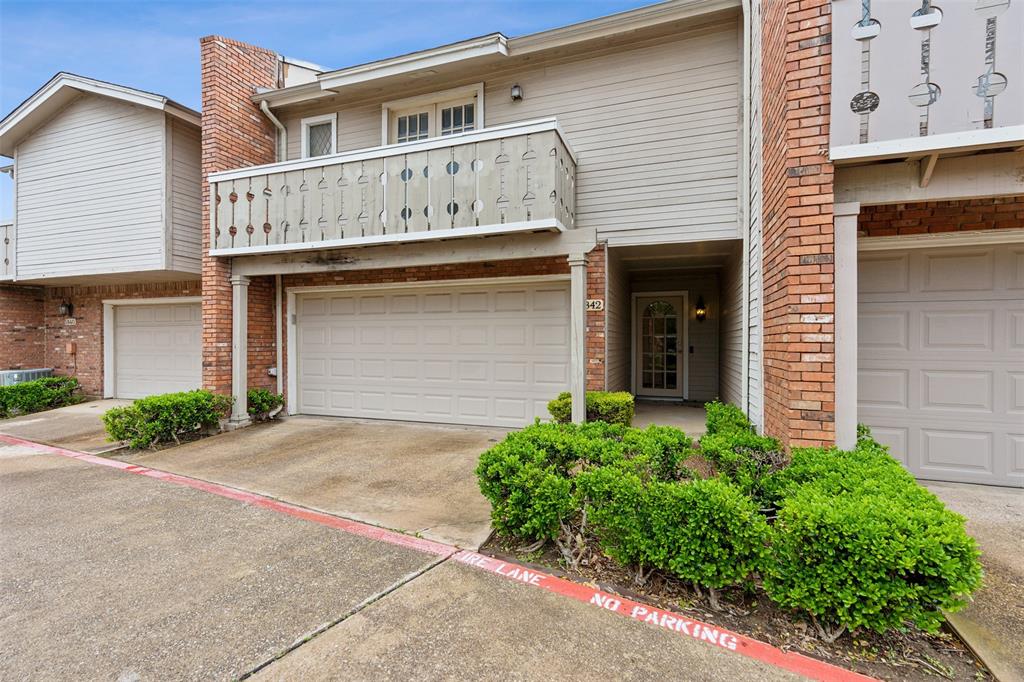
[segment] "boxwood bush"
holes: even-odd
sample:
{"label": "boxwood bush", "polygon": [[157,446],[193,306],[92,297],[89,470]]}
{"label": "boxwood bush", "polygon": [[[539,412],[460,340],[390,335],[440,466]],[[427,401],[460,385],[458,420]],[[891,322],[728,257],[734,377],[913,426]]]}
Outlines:
{"label": "boxwood bush", "polygon": [[148,448],[164,442],[180,442],[180,436],[191,435],[218,427],[220,421],[228,416],[232,403],[231,397],[200,390],[155,395],[137,400],[130,405],[109,410],[102,416],[110,441],[124,441],[134,448]]}
{"label": "boxwood bush", "polygon": [[[614,392],[595,391],[586,393],[586,421],[600,421],[627,426],[631,425],[635,409],[634,396],[627,392]],[[572,414],[572,398],[570,392],[562,392],[556,398],[548,403],[548,410],[555,422],[566,423],[571,422]]]}
{"label": "boxwood bush", "polygon": [[[921,485],[864,429],[853,451],[807,447],[786,453],[777,439],[759,435],[737,407],[715,402],[708,405],[708,432],[697,445],[675,428],[653,426],[643,430],[601,422],[580,424],[538,423],[508,437],[482,455],[477,471],[482,492],[491,501],[494,526],[502,535],[537,541],[554,540],[566,558],[565,547],[593,541],[608,556],[642,575],[653,569],[708,589],[714,606],[717,590],[731,585],[760,583],[769,599],[810,619],[823,639],[832,640],[847,631],[867,628],[878,632],[915,626],[930,632],[940,625],[943,610],[957,611],[980,585],[981,570],[974,541],[965,533],[964,521]],[[697,455],[713,467],[699,477],[683,464]],[[564,415],[564,404],[551,410],[554,416]]]}
{"label": "boxwood bush", "polygon": [[0,418],[6,418],[22,414],[27,414],[62,407],[80,402],[82,398],[79,394],[79,381],[74,377],[56,376],[37,379],[7,386],[0,386]]}
{"label": "boxwood bush", "polygon": [[274,393],[266,389],[259,388],[247,390],[247,412],[254,421],[265,421],[276,417],[278,413],[275,413],[273,418],[269,415],[282,406],[284,401],[282,394]]}

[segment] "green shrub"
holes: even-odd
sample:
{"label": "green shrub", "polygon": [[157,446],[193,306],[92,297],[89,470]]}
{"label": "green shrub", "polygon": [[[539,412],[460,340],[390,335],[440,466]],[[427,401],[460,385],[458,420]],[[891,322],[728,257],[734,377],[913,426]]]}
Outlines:
{"label": "green shrub", "polygon": [[745,432],[754,433],[754,427],[741,409],[733,405],[717,401],[713,401],[705,404],[706,418],[706,434],[713,434],[739,432]]}
{"label": "green shrub", "polygon": [[[601,421],[609,423],[630,426],[635,412],[634,396],[627,392],[612,392],[595,391],[586,393],[586,420],[591,421]],[[570,392],[562,392],[556,398],[548,403],[548,410],[554,420],[561,423],[570,423],[572,416],[572,398]]]}
{"label": "green shrub", "polygon": [[278,394],[265,389],[249,389],[247,393],[247,413],[256,421],[264,421],[272,418],[269,414],[283,405],[284,399],[282,394]]}
{"label": "green shrub", "polygon": [[109,410],[102,416],[109,438],[114,441],[125,441],[135,448],[151,447],[164,442],[180,442],[179,437],[215,427],[230,411],[232,400],[229,396],[218,395],[206,390],[191,391],[150,396],[136,401],[130,405]]}
{"label": "green shrub", "polygon": [[0,386],[0,419],[22,414],[27,414],[52,409],[80,402],[82,398],[78,394],[80,387],[76,377],[57,376],[41,378],[8,386]]}
{"label": "green shrub", "polygon": [[717,471],[763,507],[772,505],[774,496],[768,492],[772,487],[770,480],[771,475],[785,467],[789,460],[778,440],[746,430],[738,429],[705,434],[700,440],[700,454],[714,464]]}
{"label": "green shrub", "polygon": [[860,626],[881,632],[911,623],[931,632],[942,622],[941,610],[954,611],[964,606],[970,593],[980,586],[981,569],[974,541],[965,531],[963,518],[945,508],[940,500],[917,482],[883,447],[864,432],[851,452],[829,448],[805,448],[793,450],[791,465],[771,477],[774,493],[781,506],[773,531],[772,555],[764,576],[765,590],[775,602],[808,613],[827,638]]}
{"label": "green shrub", "polygon": [[745,581],[759,568],[767,549],[768,525],[753,504],[738,488],[720,479],[680,482],[644,481],[634,473],[615,467],[600,467],[581,473],[577,478],[581,498],[584,502],[588,520],[606,553],[621,563],[659,569],[703,587],[717,589]]}

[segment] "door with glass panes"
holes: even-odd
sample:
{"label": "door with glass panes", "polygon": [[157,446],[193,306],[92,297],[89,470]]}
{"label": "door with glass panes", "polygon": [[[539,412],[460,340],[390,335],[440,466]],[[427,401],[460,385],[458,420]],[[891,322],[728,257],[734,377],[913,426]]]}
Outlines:
{"label": "door with glass panes", "polygon": [[634,348],[635,393],[639,396],[677,398],[684,398],[684,367],[686,344],[685,295],[637,296],[635,311],[636,318]]}
{"label": "door with glass panes", "polygon": [[428,104],[392,112],[390,116],[389,143],[393,144],[417,141],[440,136],[447,136],[475,130],[478,117],[476,113],[476,97],[462,99]]}

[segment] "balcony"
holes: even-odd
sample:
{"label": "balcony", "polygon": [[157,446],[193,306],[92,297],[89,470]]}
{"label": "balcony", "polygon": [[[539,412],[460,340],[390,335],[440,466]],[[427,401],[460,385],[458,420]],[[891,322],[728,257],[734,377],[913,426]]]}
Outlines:
{"label": "balcony", "polygon": [[5,222],[0,222],[0,281],[13,279],[14,275],[14,250],[15,228],[13,223]]}
{"label": "balcony", "polygon": [[532,232],[562,231],[574,228],[576,157],[554,119],[545,119],[445,137],[211,174],[211,256],[230,256],[312,250]]}

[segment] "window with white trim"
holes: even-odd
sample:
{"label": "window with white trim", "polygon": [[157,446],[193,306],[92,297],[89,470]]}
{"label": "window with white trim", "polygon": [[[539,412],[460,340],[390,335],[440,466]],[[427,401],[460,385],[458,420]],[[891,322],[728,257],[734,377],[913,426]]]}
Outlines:
{"label": "window with white trim", "polygon": [[395,143],[402,143],[426,139],[430,136],[430,111],[422,111],[405,114],[396,115],[396,120]]}
{"label": "window with white trim", "polygon": [[336,132],[337,118],[336,113],[301,119],[301,136],[302,158],[309,158],[336,153],[337,130]]}
{"label": "window with white trim", "polygon": [[483,93],[483,83],[432,94],[405,99],[400,101],[383,104],[384,144],[399,144],[443,136],[448,136],[480,129],[483,125],[482,99]]}

